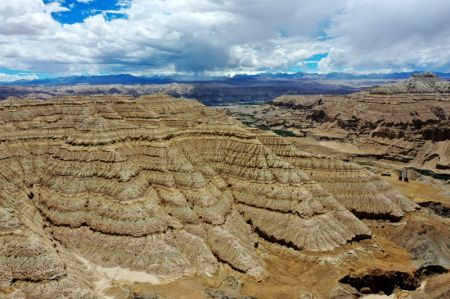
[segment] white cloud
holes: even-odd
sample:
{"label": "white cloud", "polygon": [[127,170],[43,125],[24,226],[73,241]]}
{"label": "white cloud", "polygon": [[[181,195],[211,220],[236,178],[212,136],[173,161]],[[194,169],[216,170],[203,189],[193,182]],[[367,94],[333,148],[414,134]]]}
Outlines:
{"label": "white cloud", "polygon": [[441,69],[450,71],[450,2],[446,0],[430,0],[426,1],[416,0],[365,0],[359,1],[353,0],[348,2],[346,7],[341,13],[334,16],[327,32],[334,37],[332,44],[333,48],[328,58],[321,61],[321,67],[323,71],[342,69],[351,71],[378,70],[386,69],[391,70],[414,69],[418,68],[427,69]]}
{"label": "white cloud", "polygon": [[[61,74],[109,72],[124,72],[147,73],[179,71],[188,72],[228,73],[250,71],[288,69],[315,54],[329,52],[329,56],[319,62],[320,71],[346,70],[351,71],[401,70],[411,68],[450,69],[450,2],[446,0],[421,1],[417,0],[344,0],[340,1],[324,0],[250,0],[246,1],[230,0],[132,0],[120,0],[122,13],[127,14],[127,19],[115,19],[107,22],[101,14],[89,17],[81,23],[60,25],[52,17],[50,13],[67,10],[57,2],[45,5],[39,0],[1,0],[0,8],[0,68],[24,69],[39,72],[45,71]],[[324,32],[328,38],[322,39]]]}
{"label": "white cloud", "polygon": [[231,55],[232,61],[236,67],[243,69],[254,70],[260,70],[265,69],[269,70],[286,69],[297,64],[302,61],[318,53],[322,53],[328,51],[328,47],[326,43],[318,42],[312,38],[302,37],[293,37],[289,38],[279,37],[276,38],[256,43],[251,43],[232,47]]}
{"label": "white cloud", "polygon": [[62,11],[66,10],[56,2],[45,5],[39,0],[7,0],[0,2],[0,39],[4,41],[3,46],[7,47],[11,43],[10,39],[17,40],[16,36],[20,36],[22,38],[29,38],[29,36],[39,35],[44,36],[51,33],[47,31],[52,28],[55,23],[50,14],[53,12]]}
{"label": "white cloud", "polygon": [[19,80],[33,80],[38,79],[38,76],[34,74],[14,74],[16,75],[10,74],[0,73],[0,82],[11,82]]}

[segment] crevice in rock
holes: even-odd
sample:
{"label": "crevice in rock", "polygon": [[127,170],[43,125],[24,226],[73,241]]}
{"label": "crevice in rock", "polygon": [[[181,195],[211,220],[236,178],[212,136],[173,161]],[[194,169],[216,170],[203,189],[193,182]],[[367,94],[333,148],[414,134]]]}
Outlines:
{"label": "crevice in rock", "polygon": [[398,271],[385,271],[377,269],[369,273],[357,276],[347,275],[340,279],[339,282],[350,285],[362,293],[369,294],[378,294],[381,292],[387,295],[391,295],[397,287],[398,288],[411,291],[414,290],[420,286],[420,281],[413,275],[409,273]]}
{"label": "crevice in rock", "polygon": [[450,218],[450,208],[445,206],[438,202],[426,201],[428,202],[422,202],[418,204],[422,207],[423,207],[427,208],[431,210],[436,214],[444,218]]}
{"label": "crevice in rock", "polygon": [[363,234],[357,234],[359,235],[355,235],[350,241],[351,242],[358,242],[364,240],[371,239],[372,237],[371,235]]}
{"label": "crevice in rock", "polygon": [[237,268],[229,262],[221,258],[213,251],[212,252],[213,254],[218,261],[223,264],[227,264],[231,268],[236,271],[240,273],[246,274],[245,273],[247,272],[243,270]]}
{"label": "crevice in rock", "polygon": [[67,276],[66,274],[62,274],[53,278],[45,279],[41,278],[37,279],[27,278],[15,278],[11,279],[11,285],[12,285],[19,282],[34,283],[48,282],[52,282],[59,281]]}
{"label": "crevice in rock", "polygon": [[261,238],[271,243],[273,243],[289,248],[299,251],[303,250],[303,247],[298,246],[292,242],[281,239],[276,238],[273,236],[268,234],[260,229],[256,226],[255,227],[250,219],[246,221],[252,228],[255,233]]}
{"label": "crevice in rock", "polygon": [[357,218],[362,219],[368,219],[383,220],[387,220],[391,222],[398,222],[404,217],[400,216],[396,216],[391,214],[381,213],[372,213],[360,211],[357,211],[353,209],[351,211]]}
{"label": "crevice in rock", "polygon": [[235,201],[240,204],[251,208],[264,210],[277,213],[285,214],[289,214],[298,216],[303,219],[310,219],[318,216],[324,214],[320,212],[312,213],[311,213],[307,215],[303,215],[298,212],[299,211],[289,210],[285,211],[269,207],[262,206],[258,206],[253,204],[250,204],[235,198]]}
{"label": "crevice in rock", "polygon": [[431,264],[427,264],[420,267],[420,268],[416,270],[415,275],[417,278],[422,279],[426,277],[438,274],[442,274],[450,272],[446,268],[440,265]]}

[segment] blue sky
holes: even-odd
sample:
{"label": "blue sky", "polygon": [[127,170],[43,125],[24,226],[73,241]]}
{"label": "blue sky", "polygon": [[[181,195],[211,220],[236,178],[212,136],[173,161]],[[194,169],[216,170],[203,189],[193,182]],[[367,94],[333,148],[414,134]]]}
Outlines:
{"label": "blue sky", "polygon": [[[61,5],[68,8],[68,10],[59,12],[52,13],[52,17],[61,24],[71,24],[83,22],[87,17],[98,14],[102,14],[108,21],[116,18],[127,18],[126,14],[119,12],[123,9],[129,7],[130,3],[116,0],[80,0],[82,1],[74,0],[60,0]],[[42,0],[46,5],[56,1],[54,0]]]}
{"label": "blue sky", "polygon": [[306,72],[313,73],[318,71],[318,65],[321,60],[327,57],[328,57],[328,53],[319,53],[300,61],[297,65],[289,67],[286,71],[287,72]]}
{"label": "blue sky", "polygon": [[135,75],[184,74],[206,76],[269,72],[328,72],[339,71],[355,73],[392,72],[423,70],[450,72],[450,1],[446,0],[301,0],[257,0],[251,1],[229,0],[0,0],[0,81],[27,80],[37,77],[49,77],[94,74],[130,73]]}

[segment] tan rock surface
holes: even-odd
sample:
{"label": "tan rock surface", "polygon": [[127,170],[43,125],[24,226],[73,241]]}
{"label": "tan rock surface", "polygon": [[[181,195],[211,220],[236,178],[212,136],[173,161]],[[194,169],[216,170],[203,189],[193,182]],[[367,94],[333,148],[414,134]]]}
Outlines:
{"label": "tan rock surface", "polygon": [[161,94],[138,98],[120,97],[59,98],[43,101],[28,99],[9,99],[0,103],[0,262],[0,289],[21,292],[28,298],[90,298],[99,296],[90,263],[102,267],[149,273],[163,278],[178,277],[194,272],[212,274],[223,263],[238,271],[261,280],[266,275],[265,264],[256,247],[261,240],[298,251],[313,252],[331,251],[352,241],[371,236],[368,227],[350,212],[364,216],[399,218],[407,211],[413,210],[416,206],[365,170],[353,164],[306,154],[276,135],[250,130],[221,112],[191,100],[177,99]]}
{"label": "tan rock surface", "polygon": [[[399,161],[413,167],[426,169],[443,174],[450,174],[450,83],[431,74],[422,74],[398,83],[376,87],[346,96],[282,96],[276,99],[270,104],[262,106],[230,107],[228,111],[242,120],[255,126],[277,130],[284,134],[310,135],[319,141],[337,141],[343,144],[352,144],[356,147],[354,155]],[[247,118],[252,114],[252,120]]]}

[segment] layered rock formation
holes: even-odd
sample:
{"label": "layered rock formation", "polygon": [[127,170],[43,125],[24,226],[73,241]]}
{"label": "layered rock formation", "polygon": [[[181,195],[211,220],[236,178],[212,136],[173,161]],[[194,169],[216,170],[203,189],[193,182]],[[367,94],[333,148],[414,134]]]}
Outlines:
{"label": "layered rock formation", "polygon": [[432,73],[422,73],[413,75],[410,79],[402,81],[397,83],[384,85],[371,88],[370,91],[371,94],[382,94],[386,95],[393,94],[418,94],[435,93],[446,94],[450,93],[450,82],[445,80],[440,79],[438,76]]}
{"label": "layered rock formation", "polygon": [[450,82],[441,79],[432,74],[414,75],[411,79],[396,83],[372,88],[366,91],[352,94],[348,96],[283,96],[276,99],[269,105],[253,108],[249,111],[231,111],[244,120],[247,114],[254,114],[253,125],[276,130],[295,130],[310,134],[319,140],[332,138],[339,141],[357,146],[360,155],[405,162],[414,167],[423,168],[445,174],[450,174]]}
{"label": "layered rock formation", "polygon": [[249,129],[215,109],[208,108],[195,101],[175,98],[161,94],[136,98],[127,97],[67,97],[42,101],[30,99],[9,99],[0,103],[0,293],[13,298],[91,298],[99,296],[93,276],[93,266],[167,277],[175,277],[194,272],[213,274],[222,263],[235,270],[263,280],[266,266],[258,253],[258,242],[262,239],[297,251],[316,252],[331,251],[355,240],[369,237],[371,233],[367,226],[356,217],[399,219],[408,211],[414,210],[416,206],[366,170],[353,164],[304,153],[282,138],[270,133]]}

